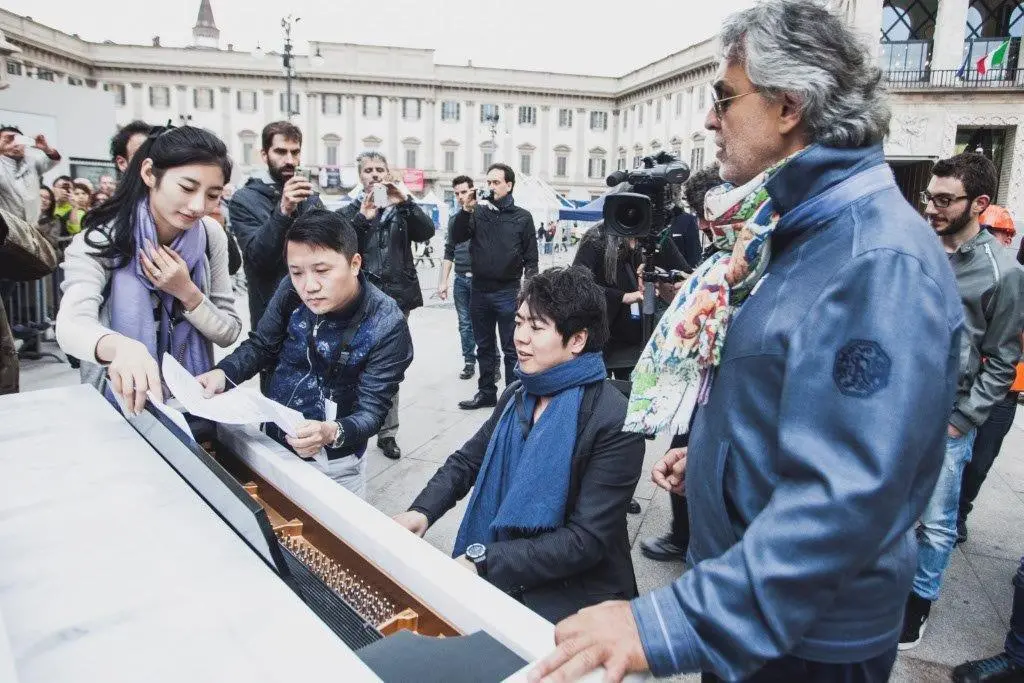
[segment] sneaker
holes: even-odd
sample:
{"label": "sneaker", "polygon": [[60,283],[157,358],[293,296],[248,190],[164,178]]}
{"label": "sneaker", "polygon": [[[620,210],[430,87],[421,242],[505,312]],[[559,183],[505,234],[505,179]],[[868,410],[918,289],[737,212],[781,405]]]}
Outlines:
{"label": "sneaker", "polygon": [[919,645],[925,632],[932,602],[921,597],[911,591],[906,605],[903,629],[899,639],[898,650],[903,651],[911,649]]}
{"label": "sneaker", "polygon": [[395,438],[391,437],[377,439],[377,445],[386,457],[393,460],[398,460],[401,456],[401,450],[397,443]]}
{"label": "sneaker", "polygon": [[645,538],[641,543],[641,551],[644,556],[650,559],[661,562],[670,561],[684,561],[687,548],[679,544],[673,539],[672,534],[666,534],[662,536]]}
{"label": "sneaker", "polygon": [[954,546],[958,546],[963,543],[968,539],[968,532],[966,524],[966,520],[960,519],[957,523],[957,537]]}
{"label": "sneaker", "polygon": [[985,659],[965,662],[954,668],[950,679],[955,683],[1024,683],[1024,668],[1012,662],[1005,652]]}
{"label": "sneaker", "polygon": [[475,364],[472,362],[466,362],[462,371],[460,374],[460,379],[469,379],[473,377],[475,370]]}

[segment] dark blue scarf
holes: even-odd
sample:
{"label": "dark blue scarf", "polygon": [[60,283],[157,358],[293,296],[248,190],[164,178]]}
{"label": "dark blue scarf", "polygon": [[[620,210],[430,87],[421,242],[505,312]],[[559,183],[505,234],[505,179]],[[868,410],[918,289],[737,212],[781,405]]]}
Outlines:
{"label": "dark blue scarf", "polygon": [[[507,540],[513,531],[528,534],[555,529],[563,525],[569,485],[572,458],[575,450],[578,418],[585,385],[604,380],[607,374],[601,353],[587,353],[540,373],[529,375],[517,368],[516,372],[525,389],[509,400],[492,435],[465,514],[455,542],[453,556],[462,555],[469,544]],[[540,396],[551,396],[552,400],[533,427],[529,426],[537,401]]]}

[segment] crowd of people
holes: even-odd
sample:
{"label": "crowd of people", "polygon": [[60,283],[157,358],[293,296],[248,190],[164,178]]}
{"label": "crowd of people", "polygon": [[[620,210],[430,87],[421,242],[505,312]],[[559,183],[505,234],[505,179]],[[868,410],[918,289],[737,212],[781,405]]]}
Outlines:
{"label": "crowd of people", "polygon": [[[971,151],[936,162],[919,210],[906,202],[885,162],[882,146],[891,116],[874,59],[842,21],[814,3],[770,0],[727,18],[720,35],[722,55],[705,124],[715,137],[718,160],[677,187],[664,232],[643,242],[601,222],[583,236],[571,266],[539,271],[539,252],[548,251],[555,234],[515,202],[516,173],[504,163],[490,165],[482,189],[466,174],[451,181],[458,207],[448,225],[438,295],[455,300],[464,380],[477,375],[477,391],[458,408],[491,411],[481,428],[446,460],[395,522],[420,536],[468,495],[453,551],[455,561],[556,624],[556,651],[532,670],[531,681],[570,681],[601,665],[613,681],[630,672],[703,673],[703,680],[861,682],[888,681],[898,652],[921,643],[955,545],[968,537],[968,516],[1012,422],[1023,381],[1024,266],[1009,248],[1013,223],[992,204],[999,184],[992,160]],[[301,166],[303,131],[285,120],[262,130],[262,171],[233,191],[231,162],[223,141],[204,129],[128,124],[112,138],[111,153],[119,178],[40,180],[62,158],[41,135],[29,141],[16,127],[0,127],[0,268],[24,280],[62,268],[56,340],[89,383],[128,413],[164,398],[159,359],[171,353],[213,396],[258,375],[264,393],[306,418],[292,436],[268,425],[266,433],[354,494],[366,497],[366,452],[371,438],[386,457],[399,460],[399,391],[415,349],[408,318],[424,301],[415,265],[416,245],[430,242],[436,227],[379,151],[358,155],[359,188],[345,207],[329,212]],[[670,585],[639,596],[625,523],[643,467],[646,439],[663,432],[673,441],[650,475],[672,497],[672,527],[640,544],[644,556],[690,566]],[[955,668],[956,682],[1024,681],[1024,557],[1004,652]],[[232,275],[244,270],[251,334],[217,363],[212,349],[236,345],[243,328]],[[17,356],[0,328],[0,392],[17,390]],[[643,282],[654,267],[686,274],[680,281]]]}

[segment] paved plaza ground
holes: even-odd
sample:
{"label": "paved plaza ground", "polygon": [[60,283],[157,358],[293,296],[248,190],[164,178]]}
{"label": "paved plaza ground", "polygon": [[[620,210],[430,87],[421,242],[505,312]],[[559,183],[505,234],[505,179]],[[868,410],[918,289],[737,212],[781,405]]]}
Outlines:
{"label": "paved plaza ground", "polygon": [[[956,550],[922,646],[899,657],[892,681],[947,681],[950,668],[966,659],[982,657],[1000,651],[1008,625],[1012,592],[1010,581],[1024,548],[1024,466],[1021,456],[1024,445],[1024,418],[1021,411],[980,497],[970,521],[970,539]],[[400,461],[387,460],[372,444],[368,452],[369,501],[388,514],[404,511],[445,458],[474,433],[490,412],[485,410],[469,412],[458,409],[457,401],[472,397],[477,381],[457,379],[462,366],[454,306],[432,297],[438,277],[436,268],[419,271],[427,306],[412,313],[410,321],[416,356],[401,389],[399,443],[404,453]],[[665,585],[685,570],[683,563],[655,563],[643,557],[639,550],[639,539],[667,531],[671,514],[668,495],[651,484],[649,470],[666,448],[664,439],[648,443],[645,472],[635,493],[643,512],[628,517],[634,564],[641,593]],[[22,362],[22,392],[76,383],[79,377],[67,364],[47,359]],[[430,529],[426,538],[442,550],[451,550],[465,501]],[[572,254],[542,255],[542,267],[566,262]],[[237,307],[244,315],[248,310],[243,300]],[[678,677],[683,681],[699,680],[695,677]]]}

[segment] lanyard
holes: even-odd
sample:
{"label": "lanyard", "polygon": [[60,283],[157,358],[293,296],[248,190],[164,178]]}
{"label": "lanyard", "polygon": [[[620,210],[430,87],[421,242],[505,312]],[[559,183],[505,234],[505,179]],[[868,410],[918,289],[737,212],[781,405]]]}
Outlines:
{"label": "lanyard", "polygon": [[366,298],[365,293],[358,308],[346,326],[339,343],[339,350],[337,356],[333,362],[322,358],[316,347],[318,329],[323,320],[314,323],[312,334],[307,338],[307,343],[311,368],[316,376],[323,398],[328,392],[333,401],[333,384],[339,368],[344,368],[348,363],[351,354],[350,347],[366,315]]}

